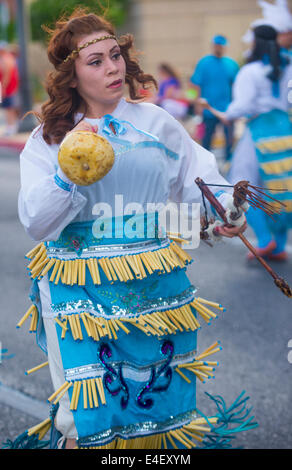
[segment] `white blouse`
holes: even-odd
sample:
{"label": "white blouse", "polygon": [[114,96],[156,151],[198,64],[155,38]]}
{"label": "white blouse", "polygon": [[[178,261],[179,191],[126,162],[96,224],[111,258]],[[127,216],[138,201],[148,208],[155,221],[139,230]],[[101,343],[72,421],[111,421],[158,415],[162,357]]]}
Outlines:
{"label": "white blouse", "polygon": [[[107,203],[114,209],[117,195],[122,195],[124,205],[131,203],[139,203],[147,210],[147,203],[166,204],[170,200],[176,202],[201,203],[201,193],[194,181],[198,176],[208,183],[225,185],[229,183],[219,174],[214,155],[193,141],[181,124],[160,107],[149,103],[132,104],[122,99],[111,115],[120,122],[123,132],[116,137],[138,144],[143,141],[156,141],[166,146],[168,153],[159,147],[138,148],[123,154],[116,154],[114,166],[103,179],[89,186],[76,186],[64,175],[58,164],[58,156],[59,144],[48,145],[44,140],[40,126],[32,132],[20,156],[21,186],[18,203],[19,217],[26,231],[33,240],[38,241],[57,240],[63,230],[69,223],[94,219],[94,208],[97,203]],[[99,128],[98,132],[104,136],[104,119],[85,119],[92,124],[97,124]],[[209,188],[215,193],[221,190],[231,193],[231,188],[214,187]],[[220,202],[231,197],[221,193]],[[109,138],[114,148],[120,148],[116,143]],[[114,215],[121,215],[115,206]],[[76,122],[81,118],[81,114],[76,114]],[[152,137],[146,133],[151,133]]]}
{"label": "white blouse", "polygon": [[285,67],[283,74],[280,80],[280,84],[279,97],[275,97],[273,93],[271,80],[267,76],[271,68],[269,65],[265,65],[260,61],[256,61],[243,66],[237,75],[232,90],[233,96],[232,101],[226,111],[226,117],[230,120],[234,120],[243,117],[252,117],[259,114],[266,113],[274,109],[279,109],[285,111],[289,110],[289,100],[288,102],[289,85],[291,89],[292,71],[292,64]]}

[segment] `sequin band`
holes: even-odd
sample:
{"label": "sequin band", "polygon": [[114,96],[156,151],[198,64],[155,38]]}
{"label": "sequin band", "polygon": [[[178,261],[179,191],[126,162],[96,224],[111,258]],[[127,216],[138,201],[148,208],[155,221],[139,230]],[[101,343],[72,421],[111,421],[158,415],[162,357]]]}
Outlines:
{"label": "sequin band", "polygon": [[[131,363],[124,361],[109,361],[109,365],[114,368],[123,367],[123,374],[124,378],[134,380],[137,382],[145,382],[149,379],[152,367],[158,368],[164,363],[163,359],[146,366],[137,366]],[[90,364],[83,366],[67,369],[64,372],[66,382],[67,381],[88,379],[91,378],[103,377],[105,371],[102,365],[98,363],[99,364]],[[182,354],[178,354],[174,356],[170,364],[172,366],[177,366],[175,365],[186,363],[195,358],[196,350],[195,350]]]}
{"label": "sequin band", "polygon": [[113,305],[110,312],[108,308],[105,310],[103,305],[94,303],[90,300],[83,300],[64,302],[53,304],[51,306],[52,311],[56,316],[61,315],[80,313],[85,311],[94,315],[109,319],[115,317],[134,317],[137,315],[145,314],[166,309],[178,308],[181,306],[194,300],[196,290],[195,286],[191,286],[181,293],[175,296],[166,298],[160,297],[156,299],[142,300],[139,305],[135,305],[135,310],[133,314],[133,306],[127,307],[121,307],[118,305]]}
{"label": "sequin band", "polygon": [[116,437],[120,437],[126,439],[142,436],[150,435],[156,433],[161,433],[184,426],[184,425],[197,418],[197,413],[195,409],[178,415],[174,417],[172,416],[167,420],[163,422],[146,421],[140,423],[136,423],[126,426],[117,426],[102,432],[86,437],[78,438],[77,441],[79,447],[90,447],[96,445],[103,445],[111,441]]}
{"label": "sequin band", "polygon": [[92,256],[98,257],[102,257],[111,254],[111,256],[117,256],[127,254],[137,254],[144,251],[157,249],[166,247],[170,244],[170,240],[166,237],[159,240],[159,242],[156,240],[149,240],[140,242],[136,242],[123,244],[108,244],[108,245],[100,243],[100,245],[93,245],[82,249],[82,255],[78,255],[75,250],[69,247],[63,247],[47,246],[46,249],[48,257],[55,257],[62,256],[65,260],[68,256],[68,258],[73,259],[88,258]]}

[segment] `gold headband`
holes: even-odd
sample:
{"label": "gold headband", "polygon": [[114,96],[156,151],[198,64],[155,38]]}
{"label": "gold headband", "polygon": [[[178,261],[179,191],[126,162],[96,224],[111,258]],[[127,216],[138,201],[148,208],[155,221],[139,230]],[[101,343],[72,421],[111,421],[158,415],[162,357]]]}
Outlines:
{"label": "gold headband", "polygon": [[83,49],[87,47],[92,44],[96,43],[103,40],[110,39],[115,39],[117,42],[117,40],[116,36],[112,35],[107,35],[96,38],[84,44],[71,52],[63,61],[64,63],[68,61],[69,59],[73,58],[73,56],[77,54]]}

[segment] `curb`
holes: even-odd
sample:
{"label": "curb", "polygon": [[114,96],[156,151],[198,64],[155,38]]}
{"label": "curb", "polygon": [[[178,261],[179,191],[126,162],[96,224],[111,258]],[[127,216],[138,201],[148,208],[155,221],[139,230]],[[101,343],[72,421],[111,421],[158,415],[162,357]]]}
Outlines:
{"label": "curb", "polygon": [[7,137],[0,137],[0,148],[10,148],[14,149],[18,151],[22,151],[26,143],[27,137],[26,135],[22,136],[20,135],[15,138]]}
{"label": "curb", "polygon": [[36,418],[42,420],[47,418],[49,413],[49,408],[47,404],[37,399],[31,397],[17,390],[0,383],[0,403],[10,407],[18,410],[28,415]]}

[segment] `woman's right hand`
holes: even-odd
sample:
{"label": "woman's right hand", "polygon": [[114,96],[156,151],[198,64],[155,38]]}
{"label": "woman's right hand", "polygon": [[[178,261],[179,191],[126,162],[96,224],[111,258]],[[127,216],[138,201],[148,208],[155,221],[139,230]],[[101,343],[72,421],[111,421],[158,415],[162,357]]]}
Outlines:
{"label": "woman's right hand", "polygon": [[207,100],[203,98],[197,98],[195,101],[196,106],[198,106],[198,107],[201,111],[205,109],[210,109],[210,106]]}
{"label": "woman's right hand", "polygon": [[97,133],[98,131],[98,127],[97,125],[93,126],[90,123],[86,122],[84,119],[81,121],[72,129],[65,135],[67,135],[72,132],[79,131],[87,131]]}

